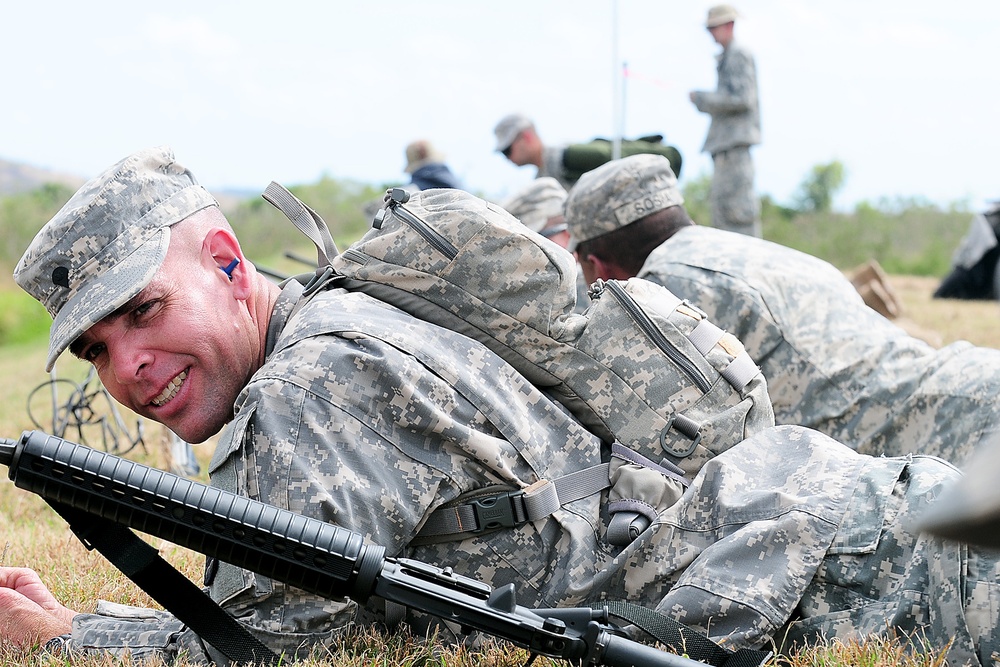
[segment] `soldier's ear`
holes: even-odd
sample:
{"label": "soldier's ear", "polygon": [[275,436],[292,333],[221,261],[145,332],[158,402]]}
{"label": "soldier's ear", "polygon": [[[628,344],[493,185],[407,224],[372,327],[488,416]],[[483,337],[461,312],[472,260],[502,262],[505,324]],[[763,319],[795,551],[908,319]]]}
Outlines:
{"label": "soldier's ear", "polygon": [[238,297],[244,292],[249,284],[249,273],[246,269],[246,259],[236,238],[229,230],[217,226],[208,231],[205,238],[202,251],[205,257],[205,261],[221,270],[233,285]]}
{"label": "soldier's ear", "polygon": [[615,279],[624,280],[631,276],[624,275],[625,272],[614,262],[606,259],[598,255],[592,254],[586,257],[592,268],[594,279],[608,280]]}

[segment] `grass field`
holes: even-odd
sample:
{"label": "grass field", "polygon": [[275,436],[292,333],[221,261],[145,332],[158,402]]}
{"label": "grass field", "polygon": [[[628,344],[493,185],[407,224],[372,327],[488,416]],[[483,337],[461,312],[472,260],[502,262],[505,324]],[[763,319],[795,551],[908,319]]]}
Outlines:
{"label": "grass field", "polygon": [[[2,564],[10,566],[29,566],[40,572],[58,598],[72,608],[84,611],[91,610],[96,597],[129,604],[150,605],[150,601],[101,557],[86,550],[59,519],[37,496],[15,489],[5,477],[0,484],[0,530],[4,537]],[[892,277],[892,283],[904,306],[902,325],[940,346],[962,338],[983,346],[1000,347],[1000,304],[989,302],[934,301],[929,297],[938,281],[930,278]],[[342,651],[306,664],[325,667],[336,665],[494,665],[498,667],[524,664],[526,653],[502,644],[488,646],[481,652],[444,649],[405,637],[385,637],[365,631],[349,635]],[[44,342],[10,345],[0,350],[0,376],[8,379],[0,387],[0,437],[15,438],[24,430],[35,428],[26,415],[25,403],[32,388],[49,378],[43,371],[45,351]],[[942,663],[937,650],[915,656],[904,655],[899,644],[880,642],[820,646],[791,657],[792,667],[819,665],[862,665],[874,667],[893,665],[934,666]],[[77,658],[72,662],[0,645],[0,665],[80,665],[84,667],[130,664],[104,658]],[[195,581],[200,580],[204,557],[160,540],[152,540],[166,558]],[[148,450],[136,452],[136,459],[161,467],[168,465],[164,432],[154,425],[147,426]],[[58,365],[59,376],[79,378],[84,372],[82,365],[68,358]],[[211,452],[211,442],[196,449],[204,469]],[[540,658],[535,665],[555,664]]]}

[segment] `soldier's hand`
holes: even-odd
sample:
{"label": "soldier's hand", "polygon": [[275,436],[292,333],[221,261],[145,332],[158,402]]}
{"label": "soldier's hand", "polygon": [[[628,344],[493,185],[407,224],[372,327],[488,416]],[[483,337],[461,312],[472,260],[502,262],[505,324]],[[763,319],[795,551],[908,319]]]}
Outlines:
{"label": "soldier's hand", "polygon": [[28,647],[40,644],[54,637],[70,632],[72,618],[76,613],[58,602],[34,571],[27,568],[0,567],[0,641],[22,647]]}

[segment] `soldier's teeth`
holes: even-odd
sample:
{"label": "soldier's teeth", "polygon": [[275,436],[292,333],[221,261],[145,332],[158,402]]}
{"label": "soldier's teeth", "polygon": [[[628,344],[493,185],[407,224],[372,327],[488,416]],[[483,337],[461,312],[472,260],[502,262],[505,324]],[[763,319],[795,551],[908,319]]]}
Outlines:
{"label": "soldier's teeth", "polygon": [[166,403],[176,395],[187,375],[187,371],[183,371],[170,382],[160,395],[153,399],[153,405],[160,407]]}

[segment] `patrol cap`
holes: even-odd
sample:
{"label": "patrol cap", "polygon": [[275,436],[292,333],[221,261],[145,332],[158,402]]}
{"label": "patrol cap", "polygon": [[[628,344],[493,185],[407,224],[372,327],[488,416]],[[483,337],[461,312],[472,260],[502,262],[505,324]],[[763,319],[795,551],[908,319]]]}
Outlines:
{"label": "patrol cap", "polygon": [[407,173],[411,174],[423,166],[430,164],[444,162],[444,156],[436,150],[430,142],[426,140],[418,140],[411,143],[406,147],[405,152],[407,163],[404,170]]}
{"label": "patrol cap", "polygon": [[523,114],[515,113],[506,116],[498,122],[494,130],[497,141],[495,151],[502,152],[511,146],[519,134],[524,130],[534,126],[533,122]]}
{"label": "patrol cap", "polygon": [[539,232],[543,229],[549,219],[563,213],[563,207],[567,197],[567,191],[554,177],[541,177],[535,179],[504,202],[501,206],[532,231]]}
{"label": "patrol cap", "polygon": [[683,198],[667,157],[653,154],[638,154],[608,162],[582,175],[570,191],[565,206],[565,218],[571,238],[567,247],[570,252],[574,251],[579,243],[599,237],[663,209],[683,204]]}
{"label": "patrol cap", "polygon": [[713,28],[730,22],[734,22],[739,16],[738,12],[731,5],[725,4],[711,7],[708,11],[706,22],[706,28]]}
{"label": "patrol cap", "polygon": [[92,326],[124,304],[148,285],[166,257],[170,235],[170,226],[205,208],[219,205],[213,196],[197,183],[189,170],[177,163],[170,148],[163,146],[143,150],[128,156],[85,184],[37,234],[17,264],[14,277],[19,286],[44,305],[53,318],[46,368],[50,372],[59,355],[75,340]]}

